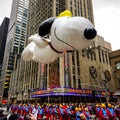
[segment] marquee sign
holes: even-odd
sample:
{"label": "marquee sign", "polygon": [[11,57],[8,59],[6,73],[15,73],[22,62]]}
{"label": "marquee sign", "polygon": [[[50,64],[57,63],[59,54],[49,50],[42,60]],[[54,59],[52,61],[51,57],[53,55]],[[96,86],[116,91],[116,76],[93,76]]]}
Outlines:
{"label": "marquee sign", "polygon": [[55,95],[69,95],[84,96],[92,96],[92,90],[86,89],[79,89],[65,88],[54,88],[52,89],[39,90],[33,91],[31,93],[31,97],[36,97],[45,96],[52,95],[50,96]]}

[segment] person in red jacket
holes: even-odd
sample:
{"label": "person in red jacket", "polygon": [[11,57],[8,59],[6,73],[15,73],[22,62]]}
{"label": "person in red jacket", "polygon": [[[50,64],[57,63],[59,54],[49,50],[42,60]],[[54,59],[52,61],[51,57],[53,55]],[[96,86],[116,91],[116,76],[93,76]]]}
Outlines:
{"label": "person in red jacket", "polygon": [[64,120],[64,112],[65,114],[63,106],[60,104],[59,108],[59,112],[60,118],[59,116],[60,120]]}
{"label": "person in red jacket", "polygon": [[96,118],[96,119],[99,118],[99,113],[101,108],[99,104],[96,104],[95,110]]}
{"label": "person in red jacket", "polygon": [[115,110],[116,116],[116,118],[117,116],[119,120],[120,120],[120,106],[119,104]]}
{"label": "person in red jacket", "polygon": [[61,107],[63,106],[61,104],[57,106],[57,120],[61,120],[62,119],[60,110],[60,106]]}
{"label": "person in red jacket", "polygon": [[54,112],[52,104],[50,107],[49,105],[49,120],[53,120],[53,117],[54,113],[53,115]]}
{"label": "person in red jacket", "polygon": [[99,114],[99,120],[109,120],[109,117],[107,113],[106,106],[105,104],[101,104],[101,108]]}
{"label": "person in red jacket", "polygon": [[109,120],[116,120],[116,115],[114,110],[113,109],[111,104],[109,103],[108,102],[107,113],[109,117]]}

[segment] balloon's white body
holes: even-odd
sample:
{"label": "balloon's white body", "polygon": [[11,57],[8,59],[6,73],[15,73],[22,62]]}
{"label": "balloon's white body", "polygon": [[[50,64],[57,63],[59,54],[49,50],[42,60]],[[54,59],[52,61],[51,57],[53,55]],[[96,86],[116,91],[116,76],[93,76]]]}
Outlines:
{"label": "balloon's white body", "polygon": [[[93,40],[94,39],[88,39],[86,38],[84,33],[85,31],[85,29],[90,29],[94,28],[93,24],[88,20],[82,17],[62,17],[60,18],[55,19],[55,20],[52,24],[50,29],[50,33],[51,37],[49,40],[44,38],[37,34],[30,36],[29,39],[32,42],[27,45],[29,46],[26,46],[22,54],[23,60],[28,61],[32,60],[46,64],[52,63],[53,62],[59,57],[62,55],[61,52],[75,50],[80,50],[85,48],[89,46]],[[92,35],[92,30],[90,31]],[[88,34],[87,34],[88,36],[90,35]],[[52,44],[52,48],[51,46]],[[59,52],[56,52],[57,51]]]}

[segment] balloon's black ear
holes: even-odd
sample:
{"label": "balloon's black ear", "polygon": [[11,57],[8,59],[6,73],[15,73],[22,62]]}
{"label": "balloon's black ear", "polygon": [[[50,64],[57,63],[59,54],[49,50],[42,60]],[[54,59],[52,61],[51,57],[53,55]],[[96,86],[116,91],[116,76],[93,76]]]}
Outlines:
{"label": "balloon's black ear", "polygon": [[49,18],[41,23],[39,27],[39,31],[38,32],[40,36],[44,36],[50,33],[50,30],[53,23],[56,18],[54,17],[50,17],[52,18]]}

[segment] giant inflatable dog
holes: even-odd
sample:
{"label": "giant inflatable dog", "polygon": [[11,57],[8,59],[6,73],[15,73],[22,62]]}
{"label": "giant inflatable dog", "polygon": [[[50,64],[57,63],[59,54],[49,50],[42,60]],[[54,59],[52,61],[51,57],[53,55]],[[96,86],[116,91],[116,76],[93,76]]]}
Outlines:
{"label": "giant inflatable dog", "polygon": [[[72,17],[72,15],[70,11],[67,10],[63,12],[57,17],[53,17],[49,18],[41,23],[39,27],[38,34],[33,35],[28,38],[30,42],[24,49],[22,54],[23,60],[28,61],[32,60],[46,64],[48,64],[54,62],[58,57],[62,56],[64,51],[67,51],[80,50],[88,47],[94,39],[97,34],[97,33],[92,23],[87,19],[82,17],[76,16],[77,17]],[[45,35],[50,35],[50,39],[46,39]]]}

